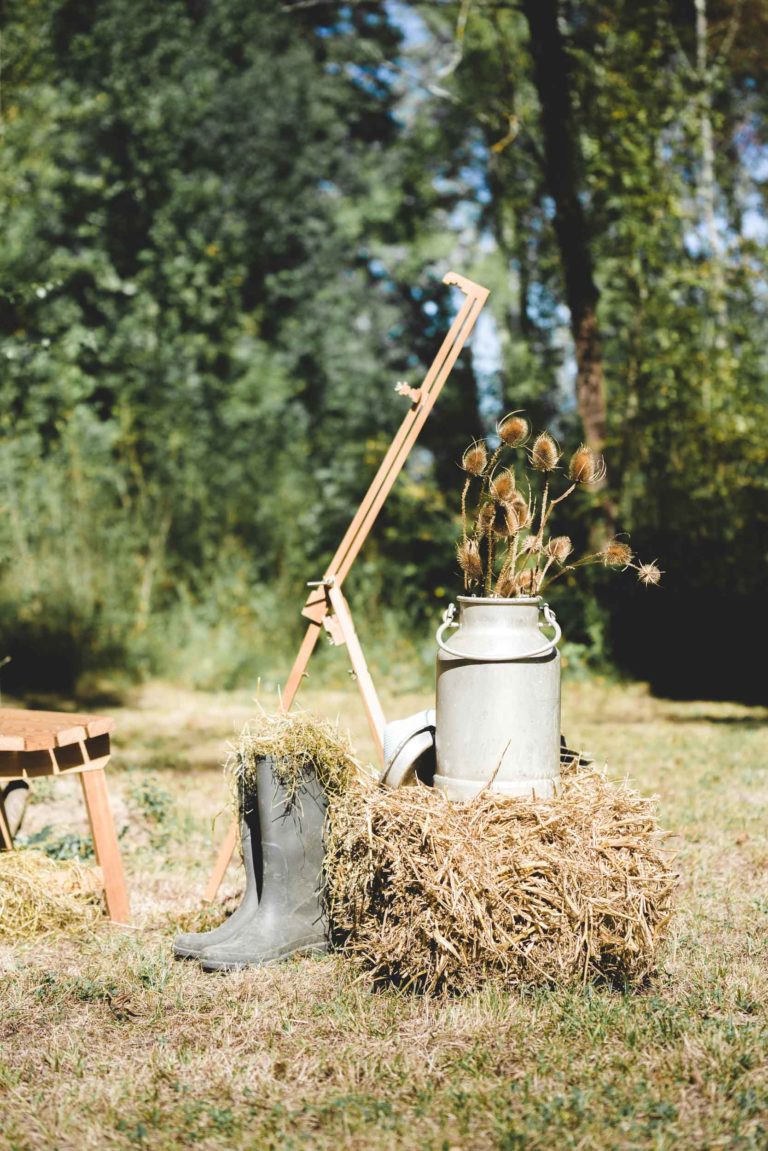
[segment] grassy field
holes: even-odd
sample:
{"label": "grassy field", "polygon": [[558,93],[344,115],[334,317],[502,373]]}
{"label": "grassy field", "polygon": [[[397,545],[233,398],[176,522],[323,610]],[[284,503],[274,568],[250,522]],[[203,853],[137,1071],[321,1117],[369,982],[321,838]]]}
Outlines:
{"label": "grassy field", "polygon": [[[128,705],[109,709],[118,721],[110,786],[124,849],[136,926],[128,930],[104,926],[82,937],[53,936],[15,947],[0,939],[0,1147],[4,1149],[177,1148],[413,1148],[448,1151],[488,1148],[766,1149],[768,1132],[768,712],[723,704],[675,704],[651,699],[641,686],[567,684],[563,728],[570,741],[659,799],[663,826],[673,833],[680,879],[677,917],[655,981],[641,992],[540,990],[504,993],[489,989],[462,1000],[429,1000],[371,991],[337,955],[228,975],[204,975],[194,964],[174,962],[170,952],[174,931],[199,919],[199,898],[227,819],[211,822],[227,801],[221,766],[228,742],[256,708],[250,693],[202,696],[155,684],[142,689]],[[87,836],[76,783],[68,781],[38,783],[23,830],[33,838],[73,851]],[[371,754],[359,701],[352,688],[304,693],[301,704],[347,723],[361,755]],[[383,698],[387,715],[400,717],[430,703],[424,695]],[[235,897],[240,875],[232,867],[223,894]]]}

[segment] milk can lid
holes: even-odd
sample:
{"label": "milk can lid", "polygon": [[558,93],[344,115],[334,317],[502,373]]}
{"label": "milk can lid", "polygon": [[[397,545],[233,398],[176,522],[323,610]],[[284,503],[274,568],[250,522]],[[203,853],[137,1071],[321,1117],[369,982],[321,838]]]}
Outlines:
{"label": "milk can lid", "polygon": [[388,723],[384,730],[384,755],[385,765],[381,780],[384,785],[393,789],[413,782],[417,776],[423,778],[429,774],[429,761],[434,759],[435,710],[430,709],[406,718]]}

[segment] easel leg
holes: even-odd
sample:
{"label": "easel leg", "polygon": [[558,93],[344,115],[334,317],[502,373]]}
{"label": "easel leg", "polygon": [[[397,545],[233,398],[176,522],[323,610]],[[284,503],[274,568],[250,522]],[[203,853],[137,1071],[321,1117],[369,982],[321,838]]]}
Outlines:
{"label": "easel leg", "polygon": [[288,711],[291,707],[321,632],[321,626],[314,623],[310,623],[282,693],[280,704],[282,711]]}
{"label": "easel leg", "polygon": [[209,903],[214,900],[224,877],[237,844],[238,836],[238,828],[236,819],[231,821],[219,851],[214,868],[203,895],[203,902]]}
{"label": "easel leg", "polygon": [[384,766],[383,738],[385,717],[357,635],[348,605],[340,589],[335,586],[328,590],[328,595],[343,636],[357,680],[369,725],[375,744],[380,763]]}
{"label": "easel leg", "polygon": [[92,833],[97,861],[103,872],[105,893],[108,912],[111,920],[118,923],[130,923],[129,906],[121,857],[107,790],[104,770],[100,768],[80,773],[80,779]]}

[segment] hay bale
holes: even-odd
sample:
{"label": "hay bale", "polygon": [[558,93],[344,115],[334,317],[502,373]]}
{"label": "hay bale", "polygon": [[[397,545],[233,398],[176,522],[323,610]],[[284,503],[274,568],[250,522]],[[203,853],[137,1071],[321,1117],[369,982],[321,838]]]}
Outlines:
{"label": "hay bale", "polygon": [[610,783],[600,771],[575,764],[564,770],[562,792],[551,800],[507,799],[486,791],[469,803],[450,802],[439,792],[419,785],[393,792],[360,785],[333,800],[327,847],[327,899],[336,942],[378,981],[431,993],[441,990],[464,993],[492,980],[507,986],[595,981],[623,985],[642,983],[652,972],[670,914],[676,877],[660,844],[655,801],[640,796],[627,785]]}
{"label": "hay bale", "polygon": [[85,867],[76,861],[56,861],[40,852],[23,849],[0,853],[0,940],[13,943],[56,932],[78,932],[93,926],[100,919],[103,881],[99,869]]}

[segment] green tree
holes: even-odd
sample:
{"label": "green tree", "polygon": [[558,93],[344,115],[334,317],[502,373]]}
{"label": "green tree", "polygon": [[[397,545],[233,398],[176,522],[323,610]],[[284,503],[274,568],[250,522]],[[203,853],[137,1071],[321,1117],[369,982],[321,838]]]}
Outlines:
{"label": "green tree", "polygon": [[[619,523],[643,552],[658,555],[667,572],[660,594],[601,590],[612,611],[616,651],[625,665],[670,691],[741,692],[753,690],[734,675],[737,648],[724,612],[706,630],[697,622],[726,596],[738,595],[744,614],[755,615],[765,570],[766,471],[765,262],[749,232],[766,224],[761,180],[766,124],[763,98],[765,58],[753,45],[765,42],[766,16],[761,5],[686,3],[509,3],[475,0],[427,11],[434,58],[440,45],[453,45],[450,67],[442,67],[442,101],[433,100],[433,117],[450,119],[453,133],[474,144],[474,162],[490,195],[481,224],[495,239],[494,259],[505,267],[513,304],[507,318],[507,369],[517,365],[509,350],[523,334],[539,378],[558,342],[574,365],[576,384],[570,402],[586,439],[604,432],[610,484]],[[550,409],[561,412],[560,428],[573,427],[568,401],[549,384]],[[510,407],[526,403],[530,385],[517,375],[509,380]],[[564,346],[560,309],[565,303],[574,340]],[[595,336],[598,298],[600,340],[580,339],[581,323]],[[590,615],[589,599],[581,598],[581,626],[584,630]],[[600,415],[601,373],[604,377],[605,413]],[[671,656],[667,638],[683,634]]]}
{"label": "green tree", "polygon": [[254,586],[299,588],[337,541],[374,465],[370,443],[396,424],[404,403],[391,393],[380,403],[384,382],[418,365],[427,344],[408,340],[418,309],[393,268],[375,263],[377,237],[386,245],[397,212],[399,172],[388,151],[397,133],[387,75],[368,61],[368,47],[390,55],[399,39],[380,3],[288,7],[222,0],[206,4],[45,0],[6,6],[1,226],[10,239],[0,263],[2,356],[5,632],[23,624],[23,647],[37,651],[33,633],[66,629],[75,649],[95,649],[111,661],[122,644],[139,644],[153,615],[186,601],[203,606],[220,595],[222,611],[233,612]]}

